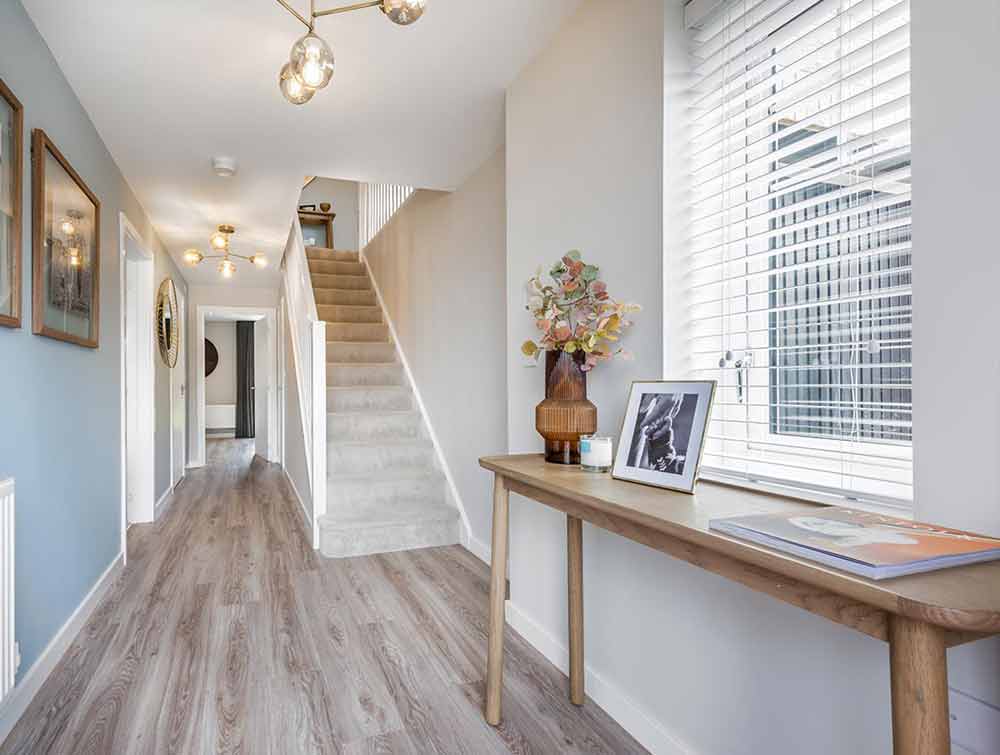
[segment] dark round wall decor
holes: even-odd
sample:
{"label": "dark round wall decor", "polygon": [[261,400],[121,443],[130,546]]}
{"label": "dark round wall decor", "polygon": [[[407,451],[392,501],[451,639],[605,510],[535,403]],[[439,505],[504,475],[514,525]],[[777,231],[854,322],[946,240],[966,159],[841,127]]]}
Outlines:
{"label": "dark round wall decor", "polygon": [[214,372],[218,365],[219,359],[217,348],[207,337],[205,340],[205,376],[208,377]]}

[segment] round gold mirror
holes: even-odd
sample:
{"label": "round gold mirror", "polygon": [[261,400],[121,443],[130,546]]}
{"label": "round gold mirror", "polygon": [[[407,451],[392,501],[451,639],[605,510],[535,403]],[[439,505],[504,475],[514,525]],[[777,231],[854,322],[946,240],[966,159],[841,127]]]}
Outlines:
{"label": "round gold mirror", "polygon": [[171,278],[166,278],[161,284],[158,291],[155,310],[157,339],[161,358],[170,369],[176,366],[180,345],[180,334],[177,297],[175,286]]}

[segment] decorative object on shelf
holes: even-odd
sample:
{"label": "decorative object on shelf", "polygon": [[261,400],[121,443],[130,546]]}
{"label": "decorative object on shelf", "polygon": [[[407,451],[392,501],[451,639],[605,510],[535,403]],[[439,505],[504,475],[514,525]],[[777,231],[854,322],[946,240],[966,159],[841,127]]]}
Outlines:
{"label": "decorative object on shelf", "polygon": [[599,279],[599,267],[582,262],[579,251],[571,251],[553,266],[545,280],[540,269],[527,283],[528,309],[542,335],[538,342],[529,339],[522,346],[522,353],[529,358],[537,358],[540,353],[546,352],[546,399],[536,407],[536,428],[546,441],[546,459],[552,463],[580,464],[579,436],[595,433],[597,427],[597,408],[587,400],[586,374],[598,364],[615,356],[630,357],[622,349],[614,347],[622,332],[631,325],[627,315],[640,309],[637,305],[619,303],[608,295],[606,284]]}
{"label": "decorative object on shelf", "polygon": [[612,475],[619,479],[692,493],[696,482],[716,385],[715,381],[650,381],[632,383]]}
{"label": "decorative object on shelf", "polygon": [[180,345],[180,334],[176,288],[172,279],[168,277],[161,284],[158,290],[155,310],[157,339],[160,355],[167,367],[172,369],[176,366]]}
{"label": "decorative object on shelf", "polygon": [[321,212],[325,213],[329,213],[332,207],[331,203],[327,202],[322,202],[319,206]]}
{"label": "decorative object on shelf", "polygon": [[33,333],[91,348],[99,347],[100,219],[100,202],[43,131],[35,128],[32,135],[33,283]]}
{"label": "decorative object on shelf", "polygon": [[285,98],[293,104],[300,105],[309,102],[318,90],[326,87],[332,78],[335,64],[334,54],[328,44],[314,32],[316,19],[320,17],[377,7],[394,23],[404,26],[414,23],[422,16],[426,5],[426,0],[368,0],[344,6],[316,11],[315,0],[310,0],[310,10],[308,18],[292,7],[287,0],[276,0],[282,7],[307,27],[308,32],[294,43],[291,49],[288,62],[284,64],[279,74],[279,88]]}
{"label": "decorative object on shelf", "polygon": [[212,341],[206,338],[204,341],[205,347],[205,377],[210,376],[217,368],[219,361],[219,354],[217,348]]}
{"label": "decorative object on shelf", "polygon": [[21,324],[21,263],[22,253],[21,230],[22,226],[23,146],[23,109],[21,104],[0,78],[0,326],[19,328]]}
{"label": "decorative object on shelf", "polygon": [[265,268],[268,263],[266,256],[259,252],[253,255],[245,256],[232,251],[231,246],[231,237],[236,231],[232,225],[218,225],[217,231],[209,238],[209,245],[212,250],[221,253],[207,256],[195,248],[186,250],[183,256],[185,262],[191,266],[196,266],[206,260],[220,260],[218,270],[224,279],[232,278],[236,271],[236,266],[234,259],[244,260],[259,268]]}
{"label": "decorative object on shelf", "polygon": [[581,466],[584,471],[601,473],[610,471],[613,463],[613,443],[610,437],[594,435],[580,437]]}

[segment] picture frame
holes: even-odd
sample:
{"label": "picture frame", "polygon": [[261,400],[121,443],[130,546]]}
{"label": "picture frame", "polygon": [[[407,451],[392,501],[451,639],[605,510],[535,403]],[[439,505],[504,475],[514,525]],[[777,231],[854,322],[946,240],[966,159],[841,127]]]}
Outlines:
{"label": "picture frame", "polygon": [[100,304],[100,273],[101,251],[100,240],[101,206],[98,199],[43,130],[35,129],[32,133],[32,240],[33,272],[32,313],[33,333],[88,348],[99,348]]}
{"label": "picture frame", "polygon": [[697,480],[716,388],[716,381],[636,381],[631,384],[612,472],[614,478],[692,494]]}
{"label": "picture frame", "polygon": [[23,177],[23,106],[4,81],[0,78],[0,326],[19,329],[22,324],[22,295],[21,291],[22,269]]}

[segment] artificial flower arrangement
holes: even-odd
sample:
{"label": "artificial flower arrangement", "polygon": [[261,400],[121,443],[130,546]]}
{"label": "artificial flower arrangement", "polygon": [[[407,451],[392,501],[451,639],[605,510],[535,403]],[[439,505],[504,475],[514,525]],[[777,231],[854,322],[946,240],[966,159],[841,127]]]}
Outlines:
{"label": "artificial flower arrangement", "polygon": [[615,346],[624,330],[633,324],[626,316],[641,309],[639,305],[628,303],[619,303],[608,294],[606,283],[599,279],[599,267],[583,262],[579,251],[574,250],[565,255],[550,269],[547,280],[543,279],[542,268],[527,283],[529,300],[526,308],[534,315],[537,328],[542,334],[538,341],[530,340],[523,342],[522,351],[526,357],[536,357],[543,351],[563,351],[569,354],[583,353],[581,370],[589,371],[600,362],[619,356],[626,360],[632,357],[629,353]]}

